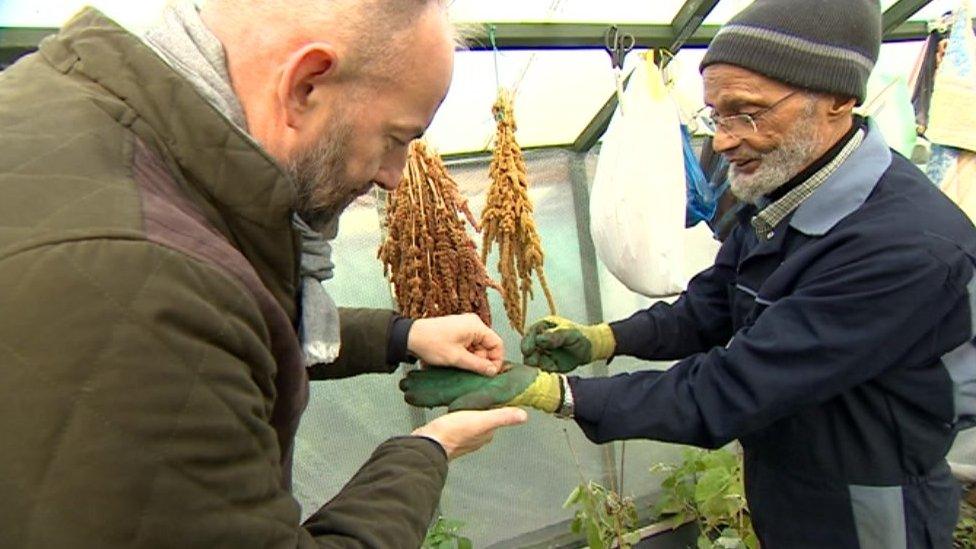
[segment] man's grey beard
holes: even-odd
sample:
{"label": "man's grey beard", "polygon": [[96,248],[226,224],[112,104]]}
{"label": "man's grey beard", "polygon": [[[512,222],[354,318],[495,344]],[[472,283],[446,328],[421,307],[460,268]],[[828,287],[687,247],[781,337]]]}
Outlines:
{"label": "man's grey beard", "polygon": [[296,200],[295,209],[299,216],[314,230],[321,231],[335,222],[343,211],[369,186],[365,185],[357,185],[346,179],[343,161],[346,157],[347,144],[351,129],[349,125],[340,120],[333,124],[320,140],[313,145],[297,152],[285,163],[285,168],[296,186]]}
{"label": "man's grey beard", "polygon": [[756,204],[764,196],[774,191],[799,173],[815,160],[815,156],[820,145],[820,134],[813,120],[815,113],[815,102],[811,99],[784,138],[780,146],[773,150],[759,155],[760,165],[753,174],[737,174],[734,168],[729,171],[730,188],[733,194],[741,200],[749,203]]}

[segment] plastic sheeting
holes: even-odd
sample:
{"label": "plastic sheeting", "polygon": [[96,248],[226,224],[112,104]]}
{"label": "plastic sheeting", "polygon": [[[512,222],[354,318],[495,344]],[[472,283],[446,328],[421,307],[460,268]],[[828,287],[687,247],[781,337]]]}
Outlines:
{"label": "plastic sheeting", "polygon": [[885,73],[875,73],[869,82],[868,91],[868,100],[861,110],[866,115],[873,118],[889,146],[904,156],[911,158],[917,139],[915,114],[907,82],[903,76]]}

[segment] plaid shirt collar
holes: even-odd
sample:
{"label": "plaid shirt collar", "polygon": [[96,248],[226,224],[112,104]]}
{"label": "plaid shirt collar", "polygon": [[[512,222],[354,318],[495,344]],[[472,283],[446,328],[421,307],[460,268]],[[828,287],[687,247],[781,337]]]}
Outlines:
{"label": "plaid shirt collar", "polygon": [[774,202],[763,207],[750,221],[753,228],[761,241],[768,240],[774,236],[776,227],[808,198],[847,160],[862,143],[865,137],[865,130],[860,128],[832,160],[811,176]]}

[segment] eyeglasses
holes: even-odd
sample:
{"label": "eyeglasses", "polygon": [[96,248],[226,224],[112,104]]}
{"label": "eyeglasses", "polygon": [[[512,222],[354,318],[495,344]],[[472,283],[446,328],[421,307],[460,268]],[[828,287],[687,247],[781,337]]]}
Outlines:
{"label": "eyeglasses", "polygon": [[720,129],[730,135],[738,138],[758,131],[757,120],[773,110],[788,99],[802,90],[795,90],[775,102],[771,105],[753,113],[748,114],[744,113],[726,116],[718,116],[712,107],[707,106],[699,110],[695,115],[695,119],[701,123],[709,132],[716,133]]}

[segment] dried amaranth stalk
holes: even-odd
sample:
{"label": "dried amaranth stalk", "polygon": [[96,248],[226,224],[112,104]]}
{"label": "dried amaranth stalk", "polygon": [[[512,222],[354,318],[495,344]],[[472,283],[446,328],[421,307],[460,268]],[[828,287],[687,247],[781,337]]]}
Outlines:
{"label": "dried amaranth stalk", "polygon": [[510,324],[521,334],[524,330],[526,309],[529,299],[533,298],[531,274],[535,273],[545,294],[551,314],[556,314],[556,307],[543,270],[544,256],[533,218],[533,207],[528,195],[528,179],[521,149],[515,138],[516,125],[513,114],[512,95],[502,89],[492,109],[498,124],[493,157],[490,167],[491,183],[482,217],[483,233],[482,262],[486,262],[492,244],[497,243],[499,252],[498,269],[501,275],[502,294],[506,311]]}
{"label": "dried amaranth stalk", "polygon": [[378,257],[383,262],[385,274],[392,282],[400,314],[412,318],[424,318],[469,312],[474,312],[490,327],[491,318],[486,289],[498,286],[488,276],[475,244],[466,231],[465,220],[480,232],[479,227],[453,179],[449,176],[440,156],[430,150],[423,141],[414,141],[411,145],[402,180],[396,190],[387,196],[387,216],[388,236],[379,249]]}

